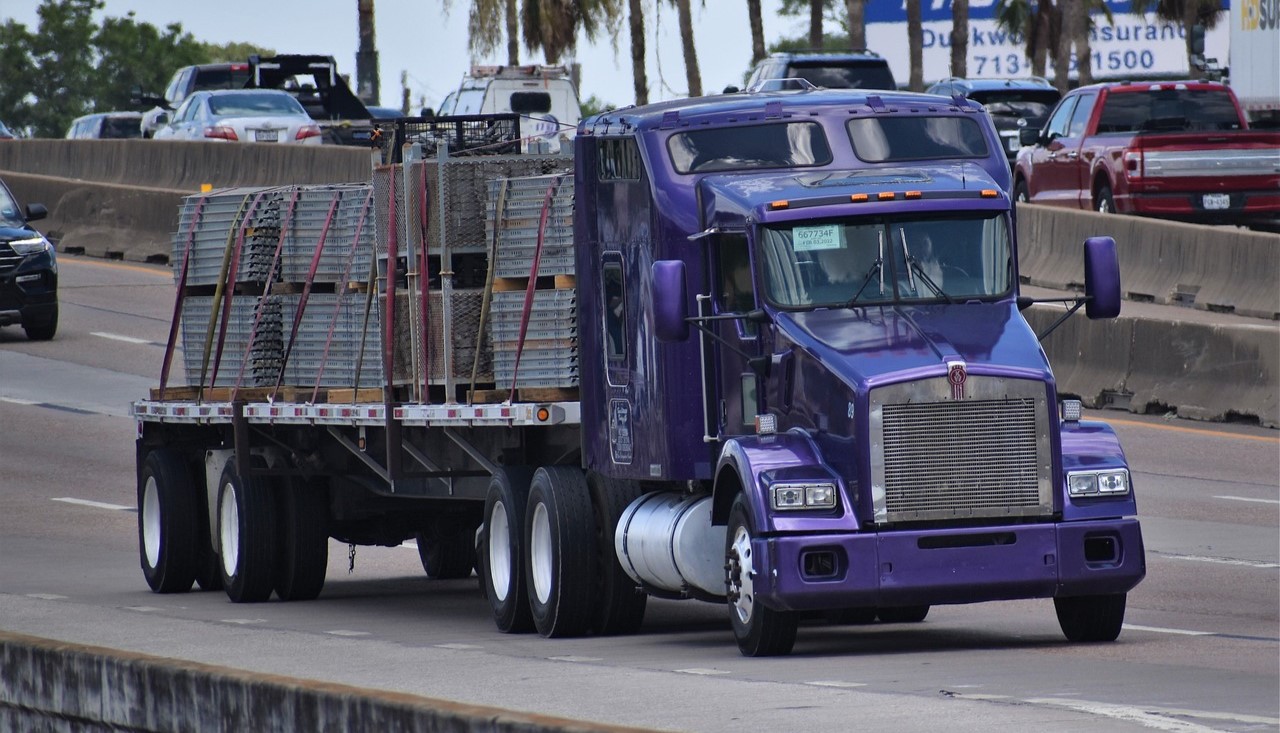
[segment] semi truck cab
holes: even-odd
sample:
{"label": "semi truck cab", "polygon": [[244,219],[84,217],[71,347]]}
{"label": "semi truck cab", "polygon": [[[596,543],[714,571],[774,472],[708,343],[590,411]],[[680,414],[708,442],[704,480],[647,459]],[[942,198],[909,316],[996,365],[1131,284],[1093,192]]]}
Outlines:
{"label": "semi truck cab", "polygon": [[[1112,640],[1120,633],[1126,594],[1145,574],[1141,533],[1124,454],[1109,426],[1079,419],[1079,402],[1059,400],[1049,362],[1020,310],[1031,303],[1018,295],[1016,225],[1007,166],[994,129],[975,103],[910,95],[867,95],[818,91],[746,94],[673,111],[648,108],[586,122],[578,136],[579,272],[603,284],[598,298],[580,303],[584,345],[599,332],[598,364],[582,368],[585,465],[605,475],[672,483],[633,502],[616,528],[615,545],[623,569],[652,594],[725,599],[741,651],[754,656],[789,652],[802,613],[843,612],[895,621],[922,620],[931,605],[1022,598],[1054,598],[1063,632],[1071,640]],[[1096,237],[1083,244],[1087,292],[1076,304],[1094,318],[1114,317],[1120,309],[1114,241]],[[660,562],[651,547],[668,547],[672,562]],[[636,152],[646,165],[624,165]]]}

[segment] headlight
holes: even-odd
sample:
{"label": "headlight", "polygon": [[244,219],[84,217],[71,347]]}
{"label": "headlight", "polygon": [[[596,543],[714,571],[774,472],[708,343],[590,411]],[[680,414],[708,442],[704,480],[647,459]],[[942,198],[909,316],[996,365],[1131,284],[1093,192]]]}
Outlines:
{"label": "headlight", "polygon": [[34,254],[51,249],[51,246],[44,237],[35,237],[31,238],[10,241],[8,244],[17,254],[24,256]]}
{"label": "headlight", "polygon": [[830,509],[836,506],[836,490],[834,484],[826,483],[787,483],[770,486],[771,506],[775,510]]}
{"label": "headlight", "polygon": [[1102,471],[1070,472],[1067,477],[1069,495],[1075,497],[1102,496],[1121,496],[1130,494],[1129,472],[1125,469],[1110,469]]}

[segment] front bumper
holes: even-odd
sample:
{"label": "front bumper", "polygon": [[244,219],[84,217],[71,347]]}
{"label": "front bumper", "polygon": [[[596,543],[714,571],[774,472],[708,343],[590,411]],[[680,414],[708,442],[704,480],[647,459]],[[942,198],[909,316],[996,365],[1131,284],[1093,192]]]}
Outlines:
{"label": "front bumper", "polygon": [[755,585],[758,600],[776,610],[813,610],[854,607],[951,604],[1028,598],[1123,593],[1136,586],[1145,576],[1145,557],[1139,522],[1135,519],[1110,520],[961,529],[766,537],[753,539],[753,555],[758,567]]}
{"label": "front bumper", "polygon": [[42,323],[52,317],[57,307],[57,273],[51,268],[35,268],[20,266],[13,270],[0,275],[0,326],[20,324]]}

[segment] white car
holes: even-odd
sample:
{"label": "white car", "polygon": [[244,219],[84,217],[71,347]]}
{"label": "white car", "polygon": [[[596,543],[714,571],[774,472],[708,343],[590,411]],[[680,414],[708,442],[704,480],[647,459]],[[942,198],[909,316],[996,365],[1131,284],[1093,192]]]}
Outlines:
{"label": "white car", "polygon": [[168,123],[156,132],[155,139],[226,141],[319,145],[322,141],[322,131],[296,99],[285,91],[255,89],[251,90],[217,90],[196,92],[188,96],[174,112]]}

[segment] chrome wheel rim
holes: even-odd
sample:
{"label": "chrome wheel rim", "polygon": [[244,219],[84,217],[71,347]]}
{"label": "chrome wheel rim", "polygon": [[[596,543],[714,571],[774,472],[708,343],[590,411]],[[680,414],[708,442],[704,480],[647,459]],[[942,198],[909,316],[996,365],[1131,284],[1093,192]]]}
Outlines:
{"label": "chrome wheel rim", "polygon": [[548,511],[545,504],[539,502],[535,507],[532,523],[530,543],[530,560],[534,590],[539,602],[545,604],[551,596],[553,564],[552,542]]}
{"label": "chrome wheel rim", "polygon": [[740,623],[748,625],[752,616],[754,604],[754,574],[750,535],[746,527],[739,526],[735,531],[729,554],[729,590],[734,612]]}

